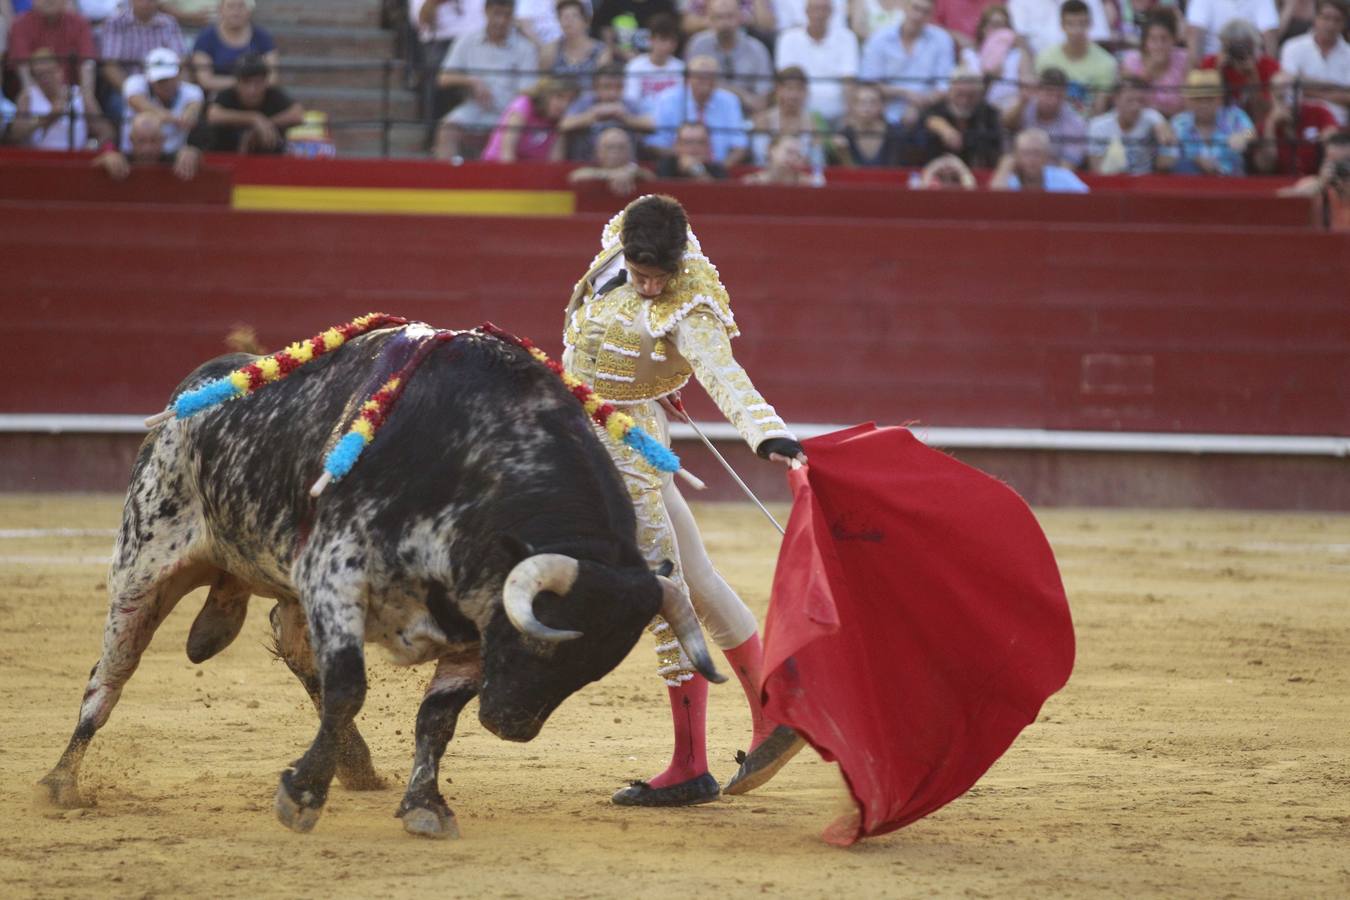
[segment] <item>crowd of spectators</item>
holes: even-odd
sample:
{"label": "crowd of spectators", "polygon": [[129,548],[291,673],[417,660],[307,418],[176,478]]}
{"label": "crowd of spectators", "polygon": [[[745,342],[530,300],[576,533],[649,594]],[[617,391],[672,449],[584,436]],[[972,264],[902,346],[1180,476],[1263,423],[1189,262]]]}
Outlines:
{"label": "crowd of spectators", "polygon": [[[1002,172],[1001,186],[1074,186],[1064,173],[1129,174],[1172,172],[1221,177],[1253,173],[1318,174],[1331,136],[1345,133],[1350,105],[1350,0],[779,0],[406,0],[418,94],[430,148],[440,160],[572,160],[617,189],[653,172],[692,178],[728,177],[745,165],[762,169],[756,180],[818,184],[827,166],[910,167],[929,180],[955,179],[956,166]],[[0,141],[55,150],[96,145],[124,156],[133,149],[133,123],[158,122],[168,156],[182,148],[264,153],[284,150],[286,130],[305,114],[280,83],[281,60],[273,36],[253,19],[253,0],[0,0],[5,76]],[[1043,155],[1047,172],[1037,179],[1025,168]]]}
{"label": "crowd of spectators", "polygon": [[126,178],[134,163],[165,162],[182,179],[194,178],[202,152],[281,153],[286,147],[285,131],[304,120],[304,109],[279,86],[279,54],[269,32],[252,22],[254,0],[0,0],[0,48],[4,54],[4,90],[0,97],[0,143],[61,151],[98,148],[94,164],[116,179]]}
{"label": "crowd of spectators", "polygon": [[[996,170],[995,185],[1012,189],[1082,190],[1077,171],[1107,174],[1181,173],[1219,177],[1263,173],[1312,175],[1320,170],[1330,136],[1345,133],[1350,105],[1350,0],[835,0],[597,0],[560,0],[549,19],[546,0],[410,0],[409,14],[420,30],[419,61],[436,76],[424,111],[437,125],[437,156],[448,161],[475,157],[502,129],[559,131],[547,157],[586,163],[583,177],[630,184],[635,163],[674,177],[719,178],[745,163],[762,167],[755,180],[787,181],[786,166],[797,170],[793,183],[819,183],[825,166],[906,166],[934,183],[964,181],[956,167]],[[577,97],[560,117],[523,116],[520,98],[539,94],[529,86],[543,75],[569,85]],[[620,153],[616,134],[625,134],[630,145]],[[602,160],[600,134],[609,135]]]}

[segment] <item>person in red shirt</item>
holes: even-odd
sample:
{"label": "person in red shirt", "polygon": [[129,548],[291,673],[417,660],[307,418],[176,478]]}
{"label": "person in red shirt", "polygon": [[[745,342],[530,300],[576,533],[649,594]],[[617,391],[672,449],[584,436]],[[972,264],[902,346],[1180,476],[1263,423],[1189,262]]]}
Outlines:
{"label": "person in red shirt", "polygon": [[1323,141],[1338,130],[1337,120],[1327,105],[1319,101],[1300,102],[1296,107],[1277,102],[1266,119],[1256,121],[1259,140],[1254,143],[1250,159],[1249,171],[1264,174],[1287,174],[1310,175],[1318,172]]}
{"label": "person in red shirt", "polygon": [[87,20],[76,12],[67,8],[67,0],[33,0],[32,9],[15,20],[10,30],[8,57],[17,70],[26,90],[33,82],[29,61],[37,51],[45,49],[67,64],[66,79],[69,84],[79,84],[86,114],[94,117],[102,114],[95,96],[95,72],[97,53],[91,28]]}
{"label": "person in red shirt", "polygon": [[1272,111],[1273,103],[1270,88],[1271,81],[1280,68],[1276,59],[1262,52],[1262,38],[1253,25],[1243,20],[1234,20],[1224,25],[1219,34],[1221,45],[1220,53],[1205,56],[1198,68],[1219,70],[1226,87],[1226,102],[1240,105],[1254,123],[1262,123]]}
{"label": "person in red shirt", "polygon": [[987,8],[995,4],[999,0],[935,0],[932,23],[948,31],[959,47],[976,47],[975,34],[982,15]]}

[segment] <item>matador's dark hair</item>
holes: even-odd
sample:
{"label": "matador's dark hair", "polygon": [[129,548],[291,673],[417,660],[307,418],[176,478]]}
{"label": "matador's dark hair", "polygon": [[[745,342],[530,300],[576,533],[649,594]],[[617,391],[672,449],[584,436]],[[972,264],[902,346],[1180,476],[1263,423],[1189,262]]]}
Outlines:
{"label": "matador's dark hair", "polygon": [[646,266],[653,266],[663,271],[672,273],[678,270],[686,248],[688,224],[687,214],[681,204],[674,198],[666,195],[648,195],[632,202],[626,207],[621,237],[626,260]]}

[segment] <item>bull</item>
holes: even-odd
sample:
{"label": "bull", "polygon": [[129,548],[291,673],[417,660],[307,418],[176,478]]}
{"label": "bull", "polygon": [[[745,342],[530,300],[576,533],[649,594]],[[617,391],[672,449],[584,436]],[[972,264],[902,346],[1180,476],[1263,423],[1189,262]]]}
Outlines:
{"label": "bull", "polygon": [[[314,499],[310,493],[324,454],[370,388],[408,357],[415,328],[370,331],[248,397],[162,426],[146,437],[135,462],[108,579],[109,605],[101,656],[90,675],[72,738],[56,766],[40,783],[59,806],[82,805],[78,768],[94,733],[104,725],[156,630],[187,592],[210,586],[187,639],[187,657],[199,664],[225,649],[240,632],[251,596],[276,599],[270,617],[276,651],[309,693],[319,715],[319,731],[305,753],[281,774],[275,805],[279,820],[302,833],[316,825],[335,775],[350,790],[382,787],[355,721],[367,689],[363,646],[378,643],[400,664],[436,663],[416,718],[412,770],[398,813],[410,834],[456,836],[456,819],[438,789],[440,763],[466,702],[480,696],[479,721],[506,741],[530,741],[561,701],[617,666],[658,611],[668,619],[697,668],[718,681],[688,598],[645,565],[635,542],[635,514],[620,476],[580,405],[557,378],[519,346],[469,331],[427,353],[391,415],[354,470]],[[206,363],[180,385],[175,397],[258,358],[236,353]]]}

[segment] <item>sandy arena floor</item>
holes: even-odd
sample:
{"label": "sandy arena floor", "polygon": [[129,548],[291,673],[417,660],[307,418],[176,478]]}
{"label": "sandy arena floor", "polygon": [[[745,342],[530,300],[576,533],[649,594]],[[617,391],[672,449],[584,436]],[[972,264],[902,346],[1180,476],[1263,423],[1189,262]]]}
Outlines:
{"label": "sandy arena floor", "polygon": [[[5,897],[126,896],[718,897],[762,894],[799,897],[977,896],[1345,897],[1350,884],[1350,517],[1047,511],[1041,517],[1059,556],[1079,632],[1076,675],[970,794],[907,829],[844,851],[825,846],[816,835],[840,809],[844,790],[834,768],[805,753],[761,792],[685,811],[633,811],[612,807],[607,798],[623,781],[660,770],[668,750],[668,724],[647,638],[613,675],[570,699],[531,745],[506,744],[484,732],[471,705],[446,758],[447,794],[465,836],[457,842],[429,842],[407,836],[392,816],[409,766],[413,718],[426,672],[394,669],[372,652],[371,690],[359,723],[391,788],[369,794],[335,788],[317,831],[304,837],[281,828],[270,810],[278,772],[312,739],[315,715],[298,682],[263,650],[269,601],[255,601],[242,636],[219,657],[198,668],[183,655],[184,640],[205,591],[187,598],[162,629],[86,760],[83,784],[97,795],[96,808],[62,812],[35,802],[31,786],[51,767],[70,734],[87,671],[97,656],[106,601],[102,583],[121,498],[0,496],[0,891]],[[776,534],[747,506],[698,508],[713,556],[757,613],[763,614],[777,544]],[[749,721],[738,688],[714,690],[709,731],[716,776],[729,777]]]}

